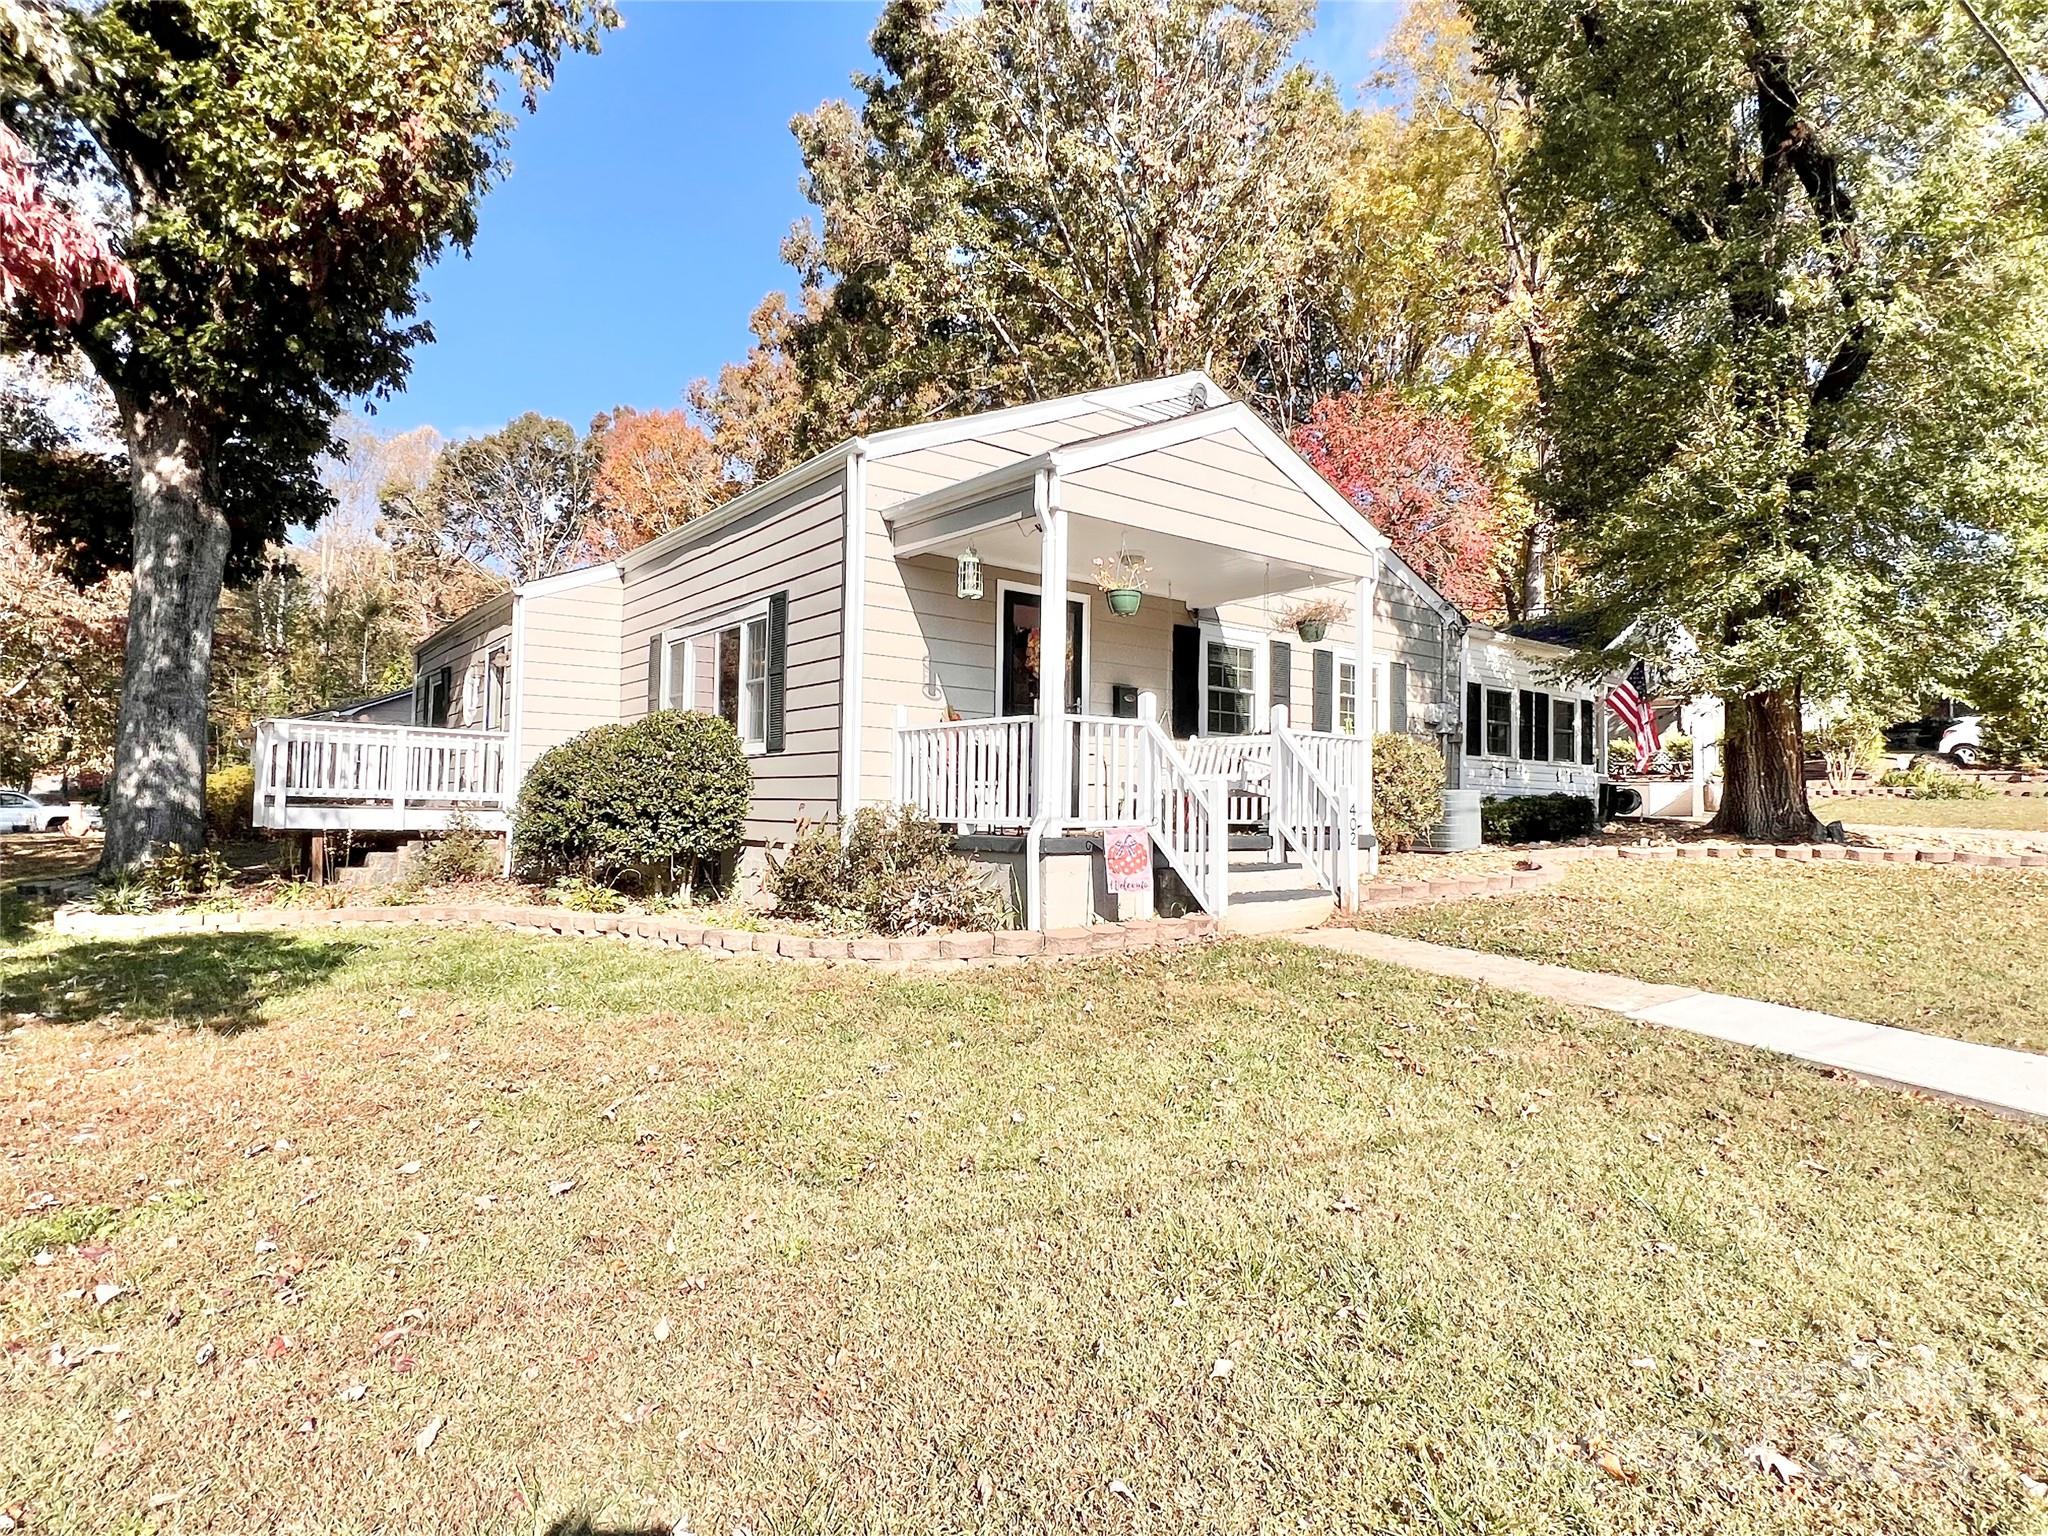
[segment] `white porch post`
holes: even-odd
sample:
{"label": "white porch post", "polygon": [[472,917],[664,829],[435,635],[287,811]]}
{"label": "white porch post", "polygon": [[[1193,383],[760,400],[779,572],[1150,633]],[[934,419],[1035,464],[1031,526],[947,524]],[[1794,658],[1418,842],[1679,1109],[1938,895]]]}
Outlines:
{"label": "white porch post", "polygon": [[1064,821],[1068,805],[1066,704],[1065,695],[1068,624],[1066,585],[1067,549],[1067,520],[1064,512],[1056,503],[1056,483],[1048,473],[1041,540],[1040,581],[1039,689],[1037,716],[1040,804],[1040,816],[1055,824]]}
{"label": "white porch post", "polygon": [[[1371,571],[1354,582],[1353,605],[1355,689],[1355,728],[1360,737],[1361,779],[1356,800],[1361,818],[1360,832],[1370,836],[1372,825],[1373,734],[1377,717],[1377,681],[1374,665],[1374,622],[1379,559],[1375,552]],[[1378,846],[1375,838],[1366,846],[1365,873],[1369,876],[1378,874]]]}

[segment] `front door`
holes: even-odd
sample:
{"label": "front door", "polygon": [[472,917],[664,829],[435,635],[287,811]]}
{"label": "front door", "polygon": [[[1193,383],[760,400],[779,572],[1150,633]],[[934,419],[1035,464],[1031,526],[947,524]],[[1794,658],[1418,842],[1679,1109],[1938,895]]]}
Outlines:
{"label": "front door", "polygon": [[[1040,595],[1032,592],[1007,589],[1003,592],[998,657],[999,714],[1006,716],[1032,716],[1037,712],[1040,689]],[[1082,713],[1083,678],[1081,660],[1081,636],[1085,609],[1081,601],[1069,600],[1068,609],[1066,670],[1067,678],[1067,712]]]}

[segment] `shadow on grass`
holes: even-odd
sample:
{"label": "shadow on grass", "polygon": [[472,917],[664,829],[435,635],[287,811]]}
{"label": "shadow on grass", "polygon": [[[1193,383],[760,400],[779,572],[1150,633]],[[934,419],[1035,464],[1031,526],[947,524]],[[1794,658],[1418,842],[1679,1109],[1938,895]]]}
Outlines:
{"label": "shadow on grass", "polygon": [[595,1523],[587,1516],[576,1515],[560,1518],[548,1526],[545,1536],[671,1536],[678,1527],[674,1524],[654,1522],[619,1525]]}
{"label": "shadow on grass", "polygon": [[58,1023],[102,1021],[139,1030],[161,1027],[201,1027],[230,1034],[263,1023],[259,1009],[268,1001],[305,990],[326,980],[364,947],[358,944],[263,933],[217,933],[69,945],[35,958],[0,978],[0,1014],[33,1014]]}

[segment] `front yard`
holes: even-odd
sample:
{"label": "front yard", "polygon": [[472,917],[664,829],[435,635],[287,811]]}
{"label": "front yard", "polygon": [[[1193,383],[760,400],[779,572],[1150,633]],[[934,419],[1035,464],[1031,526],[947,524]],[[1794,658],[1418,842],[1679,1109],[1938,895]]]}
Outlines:
{"label": "front yard", "polygon": [[1745,996],[2004,1046],[2048,1051],[2048,872],[1905,865],[1810,864],[1734,859],[1677,863],[1604,860],[1575,863],[1557,886],[1509,897],[1359,914],[1366,926],[1431,941]]}
{"label": "front yard", "polygon": [[1119,963],[897,977],[498,935],[364,931],[317,938],[235,933],[133,944],[36,941],[5,959],[0,1114],[13,1129],[0,1175],[0,1501],[36,1532],[245,1529],[538,1531],[581,1514],[604,1526],[718,1533],[856,1529],[1824,1531],[2019,1529],[2048,1509],[2048,1303],[2039,1256],[2048,1137],[2035,1129],[1828,1078],[1766,1057],[1273,944]]}
{"label": "front yard", "polygon": [[2048,798],[2040,797],[2001,796],[1975,800],[1936,800],[1878,796],[1861,796],[1839,799],[1816,799],[1813,809],[1822,822],[1839,820],[1850,826],[1948,828],[2048,833]]}

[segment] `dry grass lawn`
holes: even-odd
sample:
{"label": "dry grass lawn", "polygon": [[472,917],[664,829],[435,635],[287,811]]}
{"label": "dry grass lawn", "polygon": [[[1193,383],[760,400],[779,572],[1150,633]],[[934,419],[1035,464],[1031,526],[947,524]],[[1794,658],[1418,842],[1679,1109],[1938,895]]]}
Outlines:
{"label": "dry grass lawn", "polygon": [[2048,833],[2048,797],[2000,797],[1978,800],[1919,800],[1891,797],[1861,797],[1816,800],[1812,809],[1823,822],[1839,820],[1849,826],[1954,828]]}
{"label": "dry grass lawn", "polygon": [[2048,872],[1905,865],[1851,865],[1734,859],[1669,863],[1600,860],[1572,865],[1556,886],[1514,896],[1360,914],[1361,925],[1435,942],[1750,997],[1986,1043],[2048,1052]]}
{"label": "dry grass lawn", "polygon": [[36,1532],[664,1530],[775,1533],[849,1530],[1938,1532],[2038,1529],[2048,1471],[2048,1134],[1738,1052],[1275,944],[1084,967],[896,977],[681,956],[586,941],[373,931],[319,936],[214,935],[136,944],[35,941],[0,962],[9,1028],[0,1037],[0,1499]]}

